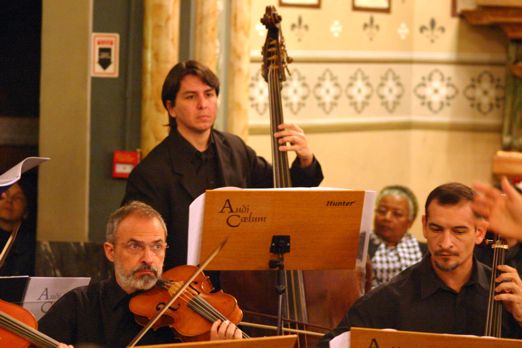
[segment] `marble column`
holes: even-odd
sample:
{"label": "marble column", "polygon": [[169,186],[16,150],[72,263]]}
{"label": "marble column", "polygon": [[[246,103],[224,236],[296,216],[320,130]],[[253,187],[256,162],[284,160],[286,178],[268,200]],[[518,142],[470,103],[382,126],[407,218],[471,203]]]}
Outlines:
{"label": "marble column", "polygon": [[141,147],[144,156],[162,140],[168,135],[168,115],[162,104],[161,97],[161,90],[164,79],[167,73],[178,60],[179,50],[179,18],[180,4],[179,0],[145,0],[144,5],[144,26],[142,82],[142,105],[141,128]]}
{"label": "marble column", "polygon": [[218,11],[218,4],[217,0],[195,0],[195,15],[193,55],[194,59],[208,66],[212,71],[216,72],[217,68],[218,54],[218,33],[217,29]]}
{"label": "marble column", "polygon": [[230,23],[230,37],[229,58],[227,74],[228,87],[227,102],[228,107],[227,118],[227,130],[238,135],[246,140],[248,133],[248,96],[250,51],[249,44],[250,22],[250,14],[251,0],[231,0]]}

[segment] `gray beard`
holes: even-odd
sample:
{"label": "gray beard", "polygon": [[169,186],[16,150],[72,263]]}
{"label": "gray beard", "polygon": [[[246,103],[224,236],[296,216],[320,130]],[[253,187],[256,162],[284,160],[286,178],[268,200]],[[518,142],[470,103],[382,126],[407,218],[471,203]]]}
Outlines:
{"label": "gray beard", "polygon": [[[154,267],[141,265],[130,272],[126,273],[118,264],[115,264],[115,272],[123,287],[136,289],[137,290],[146,290],[150,289],[155,286],[157,280],[161,277],[162,271],[161,269],[159,270]],[[153,270],[156,274],[156,276],[151,276],[147,275],[139,278],[135,278],[134,274],[138,271],[144,269],[149,269]]]}

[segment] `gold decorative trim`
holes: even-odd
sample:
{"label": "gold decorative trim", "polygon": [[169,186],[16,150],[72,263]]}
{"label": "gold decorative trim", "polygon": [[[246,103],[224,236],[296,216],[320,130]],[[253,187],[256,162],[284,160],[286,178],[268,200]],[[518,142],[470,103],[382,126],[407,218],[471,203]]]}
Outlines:
{"label": "gold decorative trim", "polygon": [[[500,120],[453,119],[443,117],[413,116],[411,117],[369,117],[322,120],[303,120],[299,121],[299,125],[303,128],[306,133],[336,133],[341,132],[364,131],[391,130],[403,130],[407,129],[416,130],[442,130],[459,131],[482,132],[500,133],[502,124]],[[251,122],[249,126],[249,134],[254,135],[269,134],[269,122]]]}

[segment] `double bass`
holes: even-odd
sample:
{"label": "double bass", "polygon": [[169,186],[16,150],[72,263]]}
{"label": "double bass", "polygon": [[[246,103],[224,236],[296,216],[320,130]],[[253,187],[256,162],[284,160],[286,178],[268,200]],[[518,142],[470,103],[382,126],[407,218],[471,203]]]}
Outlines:
{"label": "double bass", "polygon": [[[286,321],[296,330],[316,328],[323,334],[337,325],[353,302],[361,295],[363,287],[363,279],[356,271],[333,270],[331,271],[286,271],[285,313]],[[267,36],[262,50],[263,58],[262,75],[268,84],[270,113],[270,125],[272,145],[272,155],[274,182],[274,188],[292,187],[287,152],[279,150],[279,144],[273,134],[278,130],[278,126],[284,122],[281,94],[282,86],[289,71],[287,66],[293,60],[288,57],[281,29],[281,17],[277,12],[274,6],[267,6],[261,22],[267,29]],[[274,286],[276,282],[274,272],[246,272],[239,282],[236,277],[230,277],[226,272],[222,272],[221,279],[221,286],[229,292],[233,293],[241,304],[247,319],[251,321],[258,321],[260,316],[272,315],[273,321],[277,313],[277,301]],[[317,341],[315,337],[303,335],[300,339],[300,346],[314,346]]]}

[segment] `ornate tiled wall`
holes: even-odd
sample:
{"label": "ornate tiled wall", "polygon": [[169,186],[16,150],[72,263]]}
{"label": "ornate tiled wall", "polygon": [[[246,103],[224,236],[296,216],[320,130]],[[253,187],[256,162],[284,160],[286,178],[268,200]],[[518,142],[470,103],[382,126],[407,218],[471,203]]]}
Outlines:
{"label": "ornate tiled wall", "polygon": [[[297,63],[290,66],[291,74],[283,86],[282,97],[285,116],[302,121],[324,121],[342,118],[359,119],[370,117],[380,117],[387,120],[393,119],[435,116],[444,119],[483,123],[500,123],[504,94],[504,68],[500,65],[473,65],[377,63],[346,63]],[[267,85],[260,73],[259,64],[252,63],[249,94],[250,106],[249,110],[250,120],[254,123],[264,123],[269,119],[268,110],[268,92]]]}
{"label": "ornate tiled wall", "polygon": [[[322,0],[317,8],[280,6],[278,1],[253,0],[251,13],[252,23],[250,38],[251,53],[249,95],[249,144],[265,157],[270,157],[269,124],[266,83],[259,76],[261,61],[260,51],[267,32],[258,22],[267,5],[275,5],[282,18],[281,25],[288,53],[295,61],[288,66],[291,73],[282,91],[283,111],[286,120],[300,124],[308,135],[308,141],[326,174],[322,186],[378,190],[389,184],[407,185],[415,192],[421,202],[435,186],[447,181],[458,181],[469,184],[476,180],[487,181],[491,179],[491,159],[499,147],[505,88],[505,55],[507,40],[500,31],[486,27],[472,27],[459,17],[452,15],[452,0],[391,0],[391,11],[384,13],[352,10],[352,0]],[[420,222],[415,222],[413,233],[422,238]]]}
{"label": "ornate tiled wall", "polygon": [[[454,3],[450,0],[442,0],[428,3],[420,0],[393,1],[389,13],[353,10],[351,1],[323,0],[318,8],[280,6],[273,1],[282,17],[281,26],[288,52],[296,61],[289,66],[290,75],[284,86],[282,93],[285,117],[306,124],[367,122],[366,123],[407,121],[417,123],[428,122],[487,126],[498,130],[501,121],[504,92],[505,38],[492,28],[473,28],[452,13]],[[249,119],[253,128],[268,122],[267,87],[260,75],[261,59],[258,47],[263,45],[266,29],[254,19],[251,34],[251,61],[249,93]],[[265,2],[253,1],[252,18],[260,17],[264,12]]]}

